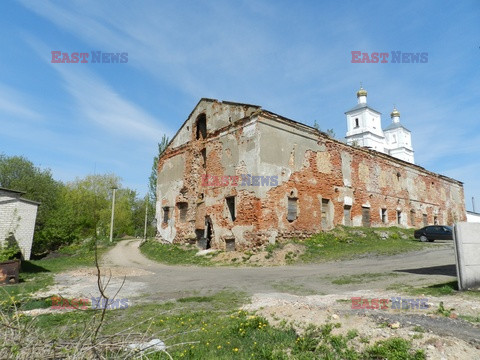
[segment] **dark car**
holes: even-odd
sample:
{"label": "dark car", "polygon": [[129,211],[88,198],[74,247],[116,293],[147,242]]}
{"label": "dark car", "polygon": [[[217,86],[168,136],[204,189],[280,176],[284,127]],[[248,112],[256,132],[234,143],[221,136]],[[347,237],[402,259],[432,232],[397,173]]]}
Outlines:
{"label": "dark car", "polygon": [[417,239],[420,239],[420,241],[425,242],[427,241],[432,242],[435,240],[453,240],[453,231],[452,227],[443,225],[434,225],[432,226],[427,226],[415,231],[413,236]]}

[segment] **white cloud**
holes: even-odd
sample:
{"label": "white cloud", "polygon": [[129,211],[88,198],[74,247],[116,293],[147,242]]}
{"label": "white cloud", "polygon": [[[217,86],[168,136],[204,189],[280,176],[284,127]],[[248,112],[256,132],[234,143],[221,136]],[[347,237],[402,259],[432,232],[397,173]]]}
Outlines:
{"label": "white cloud", "polygon": [[0,83],[0,111],[7,115],[11,115],[29,119],[32,120],[38,120],[42,118],[42,117],[37,111],[33,110],[29,104],[31,101],[30,97],[20,92],[9,86]]}
{"label": "white cloud", "polygon": [[72,116],[77,120],[87,120],[103,128],[111,135],[118,135],[128,139],[152,141],[158,141],[165,134],[170,137],[173,131],[135,104],[119,95],[114,89],[92,72],[81,66],[72,67],[67,64],[50,64],[50,52],[45,45],[33,37],[28,35],[24,37],[27,42],[38,54],[46,62],[62,77],[62,85],[73,98],[76,104],[76,109]]}
{"label": "white cloud", "polygon": [[94,75],[84,70],[77,68],[68,68],[60,66],[54,67],[61,75],[65,82],[65,86],[69,93],[73,96],[77,103],[79,111],[89,120],[106,129],[109,133],[122,135],[123,137],[158,141],[164,133],[170,134],[171,132],[164,127],[160,126],[158,121],[137,106],[131,102],[123,98],[110,87]]}

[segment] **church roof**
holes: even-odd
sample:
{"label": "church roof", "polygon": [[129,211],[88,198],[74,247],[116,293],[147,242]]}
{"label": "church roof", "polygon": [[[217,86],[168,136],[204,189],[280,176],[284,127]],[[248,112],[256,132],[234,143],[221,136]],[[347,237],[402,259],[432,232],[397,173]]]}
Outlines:
{"label": "church roof", "polygon": [[392,123],[384,129],[383,130],[383,131],[387,131],[392,130],[399,128],[402,128],[410,132],[412,132],[404,126],[399,122],[395,123]]}
{"label": "church roof", "polygon": [[356,110],[367,108],[376,113],[381,114],[380,112],[376,110],[369,106],[365,103],[359,103],[361,104],[357,104],[356,106],[349,110],[344,113],[347,114]]}

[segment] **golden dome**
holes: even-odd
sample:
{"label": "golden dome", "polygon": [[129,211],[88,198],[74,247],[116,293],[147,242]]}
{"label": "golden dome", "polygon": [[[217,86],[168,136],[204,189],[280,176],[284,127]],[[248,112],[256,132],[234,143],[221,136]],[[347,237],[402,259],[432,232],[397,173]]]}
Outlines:
{"label": "golden dome", "polygon": [[400,117],[400,113],[394,106],[394,108],[390,115],[392,116],[390,117]]}
{"label": "golden dome", "polygon": [[357,97],[363,96],[367,96],[367,91],[361,87],[360,90],[357,91]]}

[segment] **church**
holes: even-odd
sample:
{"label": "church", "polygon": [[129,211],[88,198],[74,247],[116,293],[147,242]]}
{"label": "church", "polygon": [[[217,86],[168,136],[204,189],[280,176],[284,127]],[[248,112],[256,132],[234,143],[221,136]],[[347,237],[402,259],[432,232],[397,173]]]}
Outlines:
{"label": "church", "polygon": [[430,171],[415,164],[410,131],[401,124],[399,111],[394,108],[391,115],[392,123],[382,130],[381,114],[367,104],[367,92],[362,87],[357,93],[357,105],[346,112],[347,128],[346,141],[337,140],[315,128],[264,109],[256,105],[202,98],[191,112],[159,158],[158,167],[156,212],[158,237],[167,242],[189,243],[226,250],[251,248],[293,237],[301,239],[339,225],[373,227],[383,226],[420,227],[430,224],[449,224],[466,219],[463,184],[459,181]]}
{"label": "church", "polygon": [[400,123],[400,113],[395,107],[390,114],[392,121],[387,127],[382,130],[381,113],[376,110],[367,104],[367,91],[361,87],[357,94],[358,104],[354,107],[345,113],[347,117],[347,132],[346,136],[347,144],[365,147],[371,149],[387,154],[410,163],[414,163],[414,152],[412,147],[411,132],[404,126]]}

